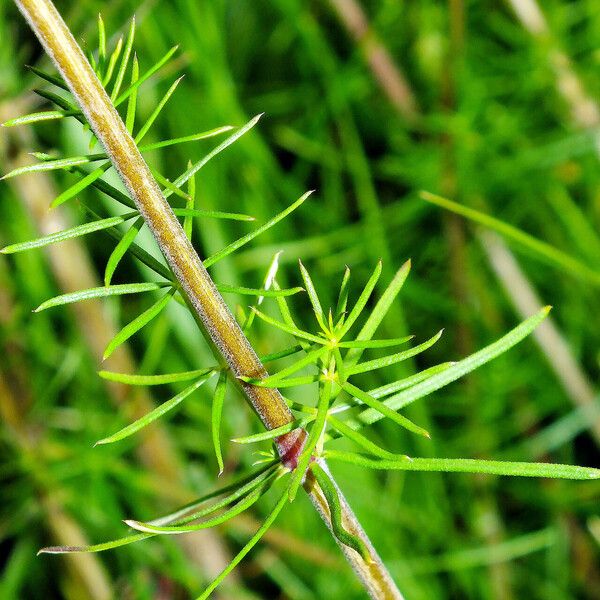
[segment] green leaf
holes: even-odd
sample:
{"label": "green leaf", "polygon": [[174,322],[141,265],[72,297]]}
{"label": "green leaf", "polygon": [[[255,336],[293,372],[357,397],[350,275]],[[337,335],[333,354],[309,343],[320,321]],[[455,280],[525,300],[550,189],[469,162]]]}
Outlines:
{"label": "green leaf", "polygon": [[4,127],[10,127],[31,124],[44,121],[60,119],[75,115],[80,113],[80,111],[58,110],[51,110],[47,111],[44,111],[32,113],[11,119],[1,124]]}
{"label": "green leaf", "polygon": [[252,311],[262,320],[271,325],[279,329],[288,333],[293,336],[320,344],[326,344],[327,340],[296,328],[280,322],[266,315],[254,307],[250,307]]}
{"label": "green leaf", "polygon": [[303,427],[315,418],[313,416],[300,419],[297,419],[277,428],[260,432],[260,433],[242,437],[234,438],[230,441],[241,444],[249,444],[272,439],[288,433],[296,429]]}
{"label": "green leaf", "polygon": [[295,354],[303,349],[301,345],[297,344],[277,352],[264,355],[260,356],[261,362],[266,363],[274,361]]}
{"label": "green leaf", "polygon": [[177,290],[174,287],[161,298],[145,311],[119,331],[113,338],[104,351],[103,360],[106,360],[114,351],[118,347],[158,316],[167,305]]}
{"label": "green leaf", "polygon": [[309,190],[291,205],[283,211],[268,221],[263,225],[254,231],[230,244],[220,251],[204,260],[205,267],[208,268],[246,244],[276,224],[300,206],[308,197],[313,192]]}
{"label": "green leaf", "polygon": [[376,398],[384,397],[410,387],[448,369],[457,363],[455,362],[446,362],[434,366],[402,379],[396,381],[377,388],[368,392],[369,394]]}
{"label": "green leaf", "polygon": [[[411,263],[409,258],[396,273],[383,294],[376,304],[356,338],[356,340],[370,340],[390,308],[404,284],[410,271]],[[362,349],[352,349],[345,355],[345,363],[351,366],[357,363],[363,353]]]}
{"label": "green leaf", "polygon": [[[195,204],[196,186],[195,175],[188,180],[188,199],[186,202],[186,209],[190,211],[195,209]],[[192,240],[193,226],[193,221],[191,215],[184,215],[183,228],[184,232],[186,236],[190,241]],[[188,161],[188,169],[191,165],[191,161]]]}
{"label": "green leaf", "polygon": [[105,75],[102,80],[102,85],[106,88],[112,79],[115,67],[120,55],[123,48],[123,37],[121,36],[118,40],[116,46],[109,59],[108,64]]}
{"label": "green leaf", "polygon": [[[244,214],[219,211],[213,211],[189,208],[176,208],[172,210],[177,217],[192,217],[211,218],[241,221],[253,221],[256,219],[249,215]],[[189,193],[187,193],[188,199],[191,197]]]}
{"label": "green leaf", "polygon": [[327,332],[327,327],[325,324],[324,315],[322,307],[310,275],[300,260],[299,261],[299,266],[306,290],[318,323],[321,328],[324,332]]}
{"label": "green leaf", "polygon": [[240,379],[257,387],[274,388],[281,388],[294,387],[314,383],[320,379],[320,375],[316,375],[312,376],[304,376],[292,378],[279,379],[271,381],[241,377]]}
{"label": "green leaf", "polygon": [[172,84],[144,124],[134,138],[136,143],[136,144],[140,143],[145,136],[168,101],[183,78],[183,76],[181,76]]}
{"label": "green leaf", "polygon": [[219,475],[223,474],[224,468],[220,438],[220,431],[223,405],[226,392],[227,380],[227,371],[223,370],[220,374],[214,393],[211,414],[211,427],[213,444],[219,470]]}
{"label": "green leaf", "polygon": [[430,436],[426,430],[418,426],[404,416],[397,413],[384,403],[374,398],[369,394],[361,390],[347,381],[341,386],[345,391],[382,415],[389,418],[399,425],[416,434],[429,438]]}
{"label": "green leaf", "polygon": [[196,600],[207,600],[210,595],[229,574],[243,559],[258,542],[274,522],[286,503],[287,494],[285,492],[279,499],[273,510],[269,515],[250,540],[242,549],[228,564],[225,568],[219,575]]}
{"label": "green leaf", "polygon": [[600,469],[561,464],[513,462],[468,459],[416,458],[401,461],[372,459],[362,455],[335,451],[326,451],[325,455],[328,459],[343,461],[370,468],[412,471],[452,472],[487,474],[513,476],[554,478],[584,480],[596,479],[600,478]]}
{"label": "green leaf", "polygon": [[144,375],[121,373],[112,372],[103,370],[98,373],[103,379],[116,382],[130,385],[149,386],[170,384],[199,378],[208,374],[219,370],[217,366],[209,368],[173,373],[154,375]]}
{"label": "green leaf", "polygon": [[26,68],[41,78],[54,85],[70,93],[70,91],[66,83],[59,77],[53,74],[44,71],[34,66],[27,65]]}
{"label": "green leaf", "polygon": [[269,387],[273,384],[275,384],[292,374],[308,366],[316,363],[328,350],[327,346],[322,346],[310,352],[293,364],[270,376],[262,379],[252,378],[241,376],[239,379],[248,383],[265,387]]}
{"label": "green leaf", "polygon": [[257,289],[238,286],[234,286],[223,284],[217,284],[217,289],[222,293],[230,293],[244,295],[249,295],[261,297],[268,297],[289,296],[304,291],[303,288],[299,287],[275,290],[265,289]]}
{"label": "green leaf", "polygon": [[115,82],[111,94],[111,101],[114,103],[118,95],[123,82],[124,76],[127,68],[133,45],[135,34],[135,15],[131,21],[129,30],[120,64]]}
{"label": "green leaf", "polygon": [[[262,115],[259,114],[252,119],[245,125],[238,129],[204,157],[189,168],[179,177],[175,180],[174,184],[176,187],[180,187],[185,183],[198,171],[212,159],[236,141],[248,131],[254,127]],[[170,194],[166,192],[165,196],[168,197]]]}
{"label": "green leaf", "polygon": [[[196,141],[213,137],[234,129],[233,127],[228,125],[213,129],[208,131],[177,138],[173,138],[153,143],[138,146],[141,152],[146,152],[178,144]],[[188,169],[193,165],[189,164]]]}
{"label": "green leaf", "polygon": [[294,500],[298,490],[304,478],[315,449],[319,443],[325,430],[327,415],[330,404],[332,388],[332,383],[331,379],[325,379],[322,383],[317,408],[317,413],[309,434],[301,453],[296,467],[292,474],[288,492],[290,502]]}
{"label": "green leaf", "polygon": [[53,554],[76,553],[92,553],[99,552],[116,548],[152,537],[152,535],[139,533],[140,534],[129,535],[119,539],[94,545],[82,546],[53,546],[40,549],[37,554]]}
{"label": "green leaf", "polygon": [[344,315],[346,311],[348,298],[350,274],[351,274],[350,268],[346,265],[343,277],[336,307],[336,311],[335,315],[337,320],[341,319]]}
{"label": "green leaf", "polygon": [[135,53],[132,62],[131,86],[136,86],[132,90],[127,103],[125,124],[126,122],[126,128],[131,135],[133,132],[135,122],[137,99],[137,85],[139,81],[139,64]]}
{"label": "green leaf", "polygon": [[414,334],[400,338],[398,338],[375,340],[358,340],[343,342],[338,342],[337,346],[341,348],[359,348],[363,349],[382,348],[403,344],[414,338]]}
{"label": "green leaf", "polygon": [[10,254],[41,247],[60,242],[112,227],[120,224],[134,217],[136,213],[129,213],[124,215],[99,220],[84,224],[46,236],[29,241],[10,245],[0,250],[1,253]]}
{"label": "green leaf", "polygon": [[46,301],[33,311],[38,312],[53,307],[89,299],[154,291],[171,285],[170,282],[161,282],[159,283],[149,282],[147,283],[140,283],[113,285],[113,286],[93,288],[57,296]]}
{"label": "green leaf", "polygon": [[[418,399],[424,397],[469,373],[507,351],[531,333],[548,314],[552,307],[545,307],[536,314],[523,322],[497,341],[468,357],[456,363],[441,372],[398,394],[386,399],[385,405],[394,410],[402,408]],[[358,416],[363,423],[370,424],[382,418],[372,410],[366,410]]]}
{"label": "green leaf", "polygon": [[[126,524],[136,530],[143,532],[164,535],[175,535],[185,533],[193,532],[214,527],[221,524],[242,513],[256,502],[262,495],[268,491],[273,483],[273,477],[275,473],[269,478],[268,478],[232,507],[219,515],[196,524],[188,525],[159,526],[134,520],[125,520]],[[195,515],[185,518],[186,522],[198,517]]]}
{"label": "green leaf", "polygon": [[352,310],[348,316],[344,321],[340,331],[337,335],[339,339],[343,338],[353,325],[360,315],[365,307],[380,277],[382,269],[382,263],[379,261],[373,273],[369,279]]}
{"label": "green leaf", "polygon": [[329,508],[331,520],[332,531],[337,540],[343,544],[355,550],[367,563],[371,562],[369,551],[364,542],[359,538],[348,532],[344,527],[342,520],[342,512],[341,505],[337,490],[329,474],[322,468],[318,462],[311,464],[311,470],[325,497]]}
{"label": "green leaf", "polygon": [[561,268],[567,272],[572,273],[595,285],[600,285],[600,273],[571,256],[552,246],[511,225],[479,211],[434,194],[424,191],[419,194],[422,199],[455,213],[495,231],[513,241],[528,249],[541,258]]}
{"label": "green leaf", "polygon": [[115,271],[122,258],[130,248],[145,222],[143,217],[138,217],[134,223],[129,228],[125,234],[123,235],[110,255],[105,268],[104,281],[105,286],[109,286]]}
{"label": "green leaf", "polygon": [[427,341],[408,350],[369,361],[364,362],[347,369],[347,374],[352,375],[390,366],[416,355],[428,349],[438,341],[444,330],[440,330],[439,332]]}
{"label": "green leaf", "polygon": [[207,381],[217,372],[212,371],[200,378],[184,390],[169,400],[163,403],[150,412],[114,434],[106,438],[97,441],[95,445],[101,445],[113,443],[124,439],[134,434],[170,411],[178,405]]}
{"label": "green leaf", "polygon": [[80,193],[103,175],[111,166],[111,162],[109,161],[101,166],[85,176],[85,177],[64,191],[52,201],[51,208],[55,208]]}
{"label": "green leaf", "polygon": [[[52,160],[48,160],[44,162],[24,166],[13,170],[5,175],[1,179],[6,179],[21,175],[30,173],[64,169],[83,164],[87,164],[99,158],[90,158],[95,155],[90,156],[78,156],[61,159]],[[101,158],[105,158],[105,155],[100,155]]]}
{"label": "green leaf", "polygon": [[410,460],[407,456],[401,457],[380,447],[361,434],[351,427],[346,424],[342,421],[329,414],[327,419],[331,426],[340,434],[344,437],[354,442],[370,453],[380,458],[395,460],[403,459],[406,460]]}
{"label": "green leaf", "polygon": [[[114,103],[115,107],[117,107],[133,94],[138,88],[167,62],[177,50],[178,46],[174,46],[158,61],[140,77],[131,83],[131,85],[120,95],[119,95]],[[134,55],[134,62],[137,62],[137,59]]]}
{"label": "green leaf", "polygon": [[102,19],[100,13],[98,16],[99,49],[98,56],[98,65],[100,71],[105,63],[106,57],[106,38],[105,27]]}

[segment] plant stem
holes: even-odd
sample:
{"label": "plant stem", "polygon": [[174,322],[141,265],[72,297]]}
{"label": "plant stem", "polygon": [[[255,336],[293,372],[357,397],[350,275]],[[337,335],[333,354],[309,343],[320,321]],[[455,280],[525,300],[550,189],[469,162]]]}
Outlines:
{"label": "plant stem", "polygon": [[[102,144],[154,236],[213,347],[227,364],[254,409],[267,429],[274,429],[292,421],[294,417],[277,389],[254,386],[238,380],[240,376],[256,379],[267,377],[267,372],[225,303],[150,172],[135,143],[73,36],[50,0],[14,0],[60,72],[81,108],[97,138]],[[349,531],[362,538],[372,555],[368,564],[352,549],[342,545],[343,552],[372,598],[401,600],[402,596],[344,498],[338,490],[343,510],[343,521]],[[296,430],[277,438],[277,446],[283,463],[293,469],[306,437],[304,430]],[[309,477],[304,485],[313,503],[325,521],[330,526],[327,504],[320,489]]]}

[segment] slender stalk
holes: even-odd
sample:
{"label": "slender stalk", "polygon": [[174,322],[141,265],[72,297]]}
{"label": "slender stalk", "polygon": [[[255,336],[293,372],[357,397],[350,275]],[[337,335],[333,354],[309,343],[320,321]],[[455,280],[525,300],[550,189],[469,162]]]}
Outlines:
{"label": "slender stalk", "polygon": [[[154,236],[162,252],[172,269],[205,333],[222,359],[227,363],[235,377],[266,378],[268,374],[219,293],[205,268],[151,174],[135,143],[73,36],[50,0],[14,0],[65,80],[97,137],[102,144]],[[402,599],[401,595],[341,493],[339,493],[346,527],[353,533],[361,537],[371,552],[371,559],[368,564],[354,551],[345,546],[341,549],[373,599]],[[273,429],[292,422],[293,416],[278,390],[239,382],[244,393],[266,428]],[[293,469],[306,437],[304,430],[296,430],[277,438],[277,445],[284,464]],[[330,525],[326,502],[320,489],[309,477],[304,487],[326,523]]]}

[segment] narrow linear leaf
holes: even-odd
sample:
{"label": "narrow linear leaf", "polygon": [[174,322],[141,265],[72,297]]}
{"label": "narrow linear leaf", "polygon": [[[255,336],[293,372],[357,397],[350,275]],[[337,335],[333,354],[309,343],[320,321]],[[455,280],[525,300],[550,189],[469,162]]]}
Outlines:
{"label": "narrow linear leaf", "polygon": [[10,245],[0,250],[0,253],[9,254],[42,247],[67,240],[112,227],[120,224],[134,217],[136,213],[129,213],[124,215],[95,221],[81,225],[30,241]]}
{"label": "narrow linear leaf", "polygon": [[119,241],[109,257],[105,269],[104,278],[104,282],[106,286],[110,285],[113,276],[121,260],[131,246],[145,222],[143,217],[138,217]]}
{"label": "narrow linear leaf", "polygon": [[229,293],[262,297],[267,297],[290,296],[298,293],[304,291],[303,288],[299,287],[275,290],[263,289],[259,289],[223,284],[217,284],[217,289],[223,293]]}
{"label": "narrow linear leaf", "polygon": [[308,422],[312,421],[314,417],[309,417],[307,418],[297,419],[277,428],[261,432],[260,433],[242,437],[234,438],[230,441],[241,444],[249,444],[272,439],[280,436],[299,428],[304,427]]}
{"label": "narrow linear leaf", "polygon": [[600,273],[584,264],[575,258],[554,247],[511,225],[479,211],[442,197],[428,192],[421,192],[420,197],[425,200],[495,231],[527,248],[539,257],[548,261],[570,273],[574,273],[595,285],[600,285]]}
{"label": "narrow linear leaf", "polygon": [[[172,210],[176,216],[191,217],[212,218],[229,220],[244,221],[253,221],[256,219],[249,215],[244,214],[219,211],[211,211],[186,207],[188,208],[176,208]],[[187,195],[188,199],[192,197],[189,191]],[[190,179],[191,182],[194,179]]]}
{"label": "narrow linear leaf", "polygon": [[266,363],[274,361],[295,354],[303,349],[301,345],[296,344],[278,352],[267,354],[260,357],[261,362]]}
{"label": "narrow linear leaf", "polygon": [[319,397],[316,416],[307,439],[301,453],[296,467],[292,474],[288,491],[289,499],[291,503],[295,498],[298,490],[305,476],[315,449],[319,443],[325,429],[327,416],[330,404],[332,388],[332,381],[329,379],[325,379],[322,384],[322,388]]}
{"label": "narrow linear leaf", "polygon": [[[87,164],[95,160],[99,160],[99,158],[93,158],[93,154],[92,157],[82,156],[71,157],[62,159],[48,160],[41,163],[38,163],[17,168],[4,175],[0,180],[7,179],[17,176],[30,173],[64,169],[83,164]],[[105,157],[105,155],[100,155],[100,157]],[[40,156],[45,156],[44,154],[40,154]]]}
{"label": "narrow linear leaf", "polygon": [[66,83],[60,77],[50,73],[44,71],[34,66],[27,65],[26,68],[30,71],[46,81],[56,86],[65,91],[70,92],[70,91]]}
{"label": "narrow linear leaf", "polygon": [[227,384],[227,371],[222,371],[219,377],[214,393],[211,414],[211,424],[212,438],[220,476],[224,470],[224,466],[221,447],[220,432],[222,413]]}
{"label": "narrow linear leaf", "polygon": [[[134,520],[125,520],[126,524],[136,530],[147,533],[151,533],[163,535],[175,535],[203,530],[214,527],[221,524],[242,513],[254,504],[265,493],[269,490],[273,482],[271,478],[267,478],[261,485],[253,490],[245,497],[240,500],[232,507],[221,514],[196,524],[188,525],[158,526]],[[185,520],[190,520],[196,516],[190,516]]]}
{"label": "narrow linear leaf", "polygon": [[331,520],[332,531],[337,540],[343,544],[353,549],[368,563],[372,562],[368,548],[362,540],[345,529],[342,520],[342,512],[341,505],[337,490],[328,473],[316,462],[311,465],[311,470],[325,497],[329,508]]}
{"label": "narrow linear leaf", "polygon": [[149,386],[170,384],[200,378],[210,373],[218,371],[218,367],[214,366],[209,368],[173,373],[154,375],[144,375],[121,373],[103,370],[98,372],[99,376],[103,379],[120,383],[131,385]]}
{"label": "narrow linear leaf", "polygon": [[327,340],[296,328],[280,322],[266,315],[254,307],[250,307],[253,312],[263,321],[279,329],[288,333],[293,336],[320,344],[326,344]]}
{"label": "narrow linear leaf", "polygon": [[427,341],[408,350],[369,361],[364,362],[347,369],[348,376],[390,366],[414,356],[426,350],[432,346],[438,341],[444,331],[441,330]]}
{"label": "narrow linear leaf", "polygon": [[414,458],[410,460],[397,461],[373,459],[357,454],[335,451],[326,451],[325,455],[328,459],[348,462],[369,468],[414,471],[451,472],[473,473],[514,476],[587,480],[600,478],[600,469],[560,464],[494,461],[470,459]]}
{"label": "narrow linear leaf", "polygon": [[246,244],[276,224],[292,212],[302,204],[313,191],[309,191],[303,195],[290,206],[267,222],[262,226],[252,232],[230,244],[220,251],[209,257],[204,261],[204,265],[208,268]]}
{"label": "narrow linear leaf", "polygon": [[348,332],[360,315],[365,307],[378,281],[382,271],[382,263],[380,260],[376,266],[364,289],[360,295],[355,305],[348,316],[344,321],[343,325],[338,335],[340,339]]}
{"label": "narrow linear leaf", "polygon": [[[189,212],[195,208],[196,184],[195,175],[188,180],[188,199],[186,202],[186,208]],[[183,227],[185,235],[190,241],[192,240],[193,226],[193,221],[191,215],[184,215]],[[191,161],[188,161],[188,168],[192,167],[191,166]]]}
{"label": "narrow linear leaf", "polygon": [[[179,177],[175,180],[174,184],[176,187],[180,187],[189,180],[189,179],[212,159],[236,141],[247,132],[254,127],[263,114],[259,114],[252,119],[245,125],[238,129],[204,157],[189,168]],[[170,194],[166,194],[167,198]]]}
{"label": "narrow linear leaf", "polygon": [[236,556],[229,562],[227,566],[196,600],[207,600],[211,594],[218,586],[244,558],[258,542],[274,522],[285,505],[287,494],[283,493],[274,508],[254,535]]}
{"label": "narrow linear leaf", "polygon": [[382,448],[352,428],[347,425],[342,421],[329,414],[327,418],[328,421],[335,430],[344,437],[356,443],[371,454],[383,459],[394,460],[411,460],[406,456],[399,456]]}
{"label": "narrow linear leaf", "polygon": [[132,49],[135,36],[135,15],[131,20],[130,26],[124,48],[123,54],[111,94],[111,101],[114,103],[120,91],[128,64]]}
{"label": "narrow linear leaf", "polygon": [[130,535],[111,541],[93,545],[83,546],[53,546],[40,549],[37,554],[54,554],[77,553],[94,553],[112,549],[143,540],[153,536],[151,534],[139,533],[138,534]]}
{"label": "narrow linear leaf", "polygon": [[350,275],[351,273],[350,268],[346,265],[340,288],[340,290],[336,307],[335,316],[336,320],[340,320],[344,316],[346,311],[348,298],[349,288]]}
{"label": "narrow linear leaf", "polygon": [[312,280],[309,273],[300,260],[299,261],[299,266],[303,281],[317,320],[323,331],[327,332],[327,327],[324,320],[324,315],[322,307]]}
{"label": "narrow linear leaf", "polygon": [[35,123],[44,121],[61,119],[78,114],[80,111],[56,110],[47,110],[49,111],[44,111],[32,113],[11,119],[1,124],[4,127],[10,127],[24,125],[29,125]]}
{"label": "narrow linear leaf", "polygon": [[[227,125],[207,131],[177,138],[173,138],[148,144],[140,145],[139,149],[142,153],[174,145],[196,141],[213,137],[232,130],[235,127]],[[188,169],[193,165],[189,164]]]}
{"label": "narrow linear leaf", "polygon": [[244,378],[240,378],[244,381],[258,387],[273,388],[284,388],[293,387],[310,384],[320,380],[320,375],[315,375],[313,376],[305,376],[292,378],[278,379],[275,381],[270,382],[266,380]]}
{"label": "narrow linear leaf", "polygon": [[55,208],[72,198],[81,192],[102,176],[105,172],[109,170],[111,166],[111,162],[109,161],[104,164],[87,175],[75,184],[69,187],[53,200],[51,204],[51,208]]}
{"label": "narrow linear leaf", "polygon": [[109,59],[107,67],[106,72],[102,80],[102,85],[106,88],[112,79],[117,62],[120,56],[121,52],[123,48],[123,37],[121,36],[118,40],[116,46]]}
{"label": "narrow linear leaf", "polygon": [[363,349],[382,348],[403,344],[414,338],[414,334],[400,338],[398,338],[375,340],[358,340],[343,342],[338,342],[337,345],[341,348],[359,348]]}
{"label": "narrow linear leaf", "polygon": [[[394,410],[400,409],[417,400],[430,394],[469,373],[507,351],[531,333],[548,314],[551,308],[547,306],[523,322],[500,339],[470,356],[456,363],[439,373],[406,390],[385,400],[385,405]],[[359,420],[366,424],[371,424],[381,418],[375,411],[367,410],[359,414]]]}
{"label": "narrow linear leaf", "polygon": [[120,330],[114,337],[108,345],[104,352],[103,359],[105,360],[122,344],[159,315],[173,297],[177,289],[173,288],[149,308]]}
{"label": "narrow linear leaf", "polygon": [[[124,92],[119,95],[114,103],[115,107],[117,107],[121,104],[135,92],[136,92],[138,88],[167,62],[177,50],[178,46],[174,46],[158,61],[140,77],[131,83],[131,84]],[[134,61],[137,62],[137,59],[134,55]]]}
{"label": "narrow linear leaf", "polygon": [[[281,251],[275,253],[268,267],[263,283],[263,289],[270,290],[274,285],[275,278],[279,267],[279,258],[281,254]],[[254,322],[256,314],[252,311],[249,311],[247,316],[244,316],[240,322],[243,322],[243,332],[247,335]],[[264,302],[264,296],[258,296],[254,304],[255,308],[259,306]]]}
{"label": "narrow linear leaf", "polygon": [[163,282],[157,283],[150,282],[146,283],[121,284],[105,287],[92,288],[62,295],[47,300],[33,311],[38,312],[53,307],[95,298],[115,296],[153,291],[172,285],[168,282]]}
{"label": "narrow linear leaf", "polygon": [[316,363],[328,350],[328,349],[325,345],[310,352],[293,364],[270,376],[263,379],[257,379],[245,377],[239,377],[241,380],[254,385],[271,386],[271,384],[275,384],[292,374],[308,366]]}
{"label": "narrow linear leaf", "polygon": [[429,438],[430,436],[426,430],[418,426],[404,416],[397,413],[384,403],[372,397],[372,396],[346,381],[342,386],[345,391],[382,415],[389,418],[399,425],[416,434]]}
{"label": "narrow linear leaf", "polygon": [[169,400],[163,403],[153,410],[142,417],[109,437],[97,441],[95,445],[101,445],[113,443],[124,439],[134,434],[170,411],[180,404],[185,399],[189,396],[213,376],[215,372],[215,370],[200,378],[195,382],[184,390]]}
{"label": "narrow linear leaf", "polygon": [[127,103],[125,124],[127,129],[131,135],[134,129],[136,112],[137,98],[137,86],[139,79],[139,63],[135,53],[132,62],[131,85],[130,87],[135,86],[132,90]]}
{"label": "narrow linear leaf", "polygon": [[[407,278],[411,268],[411,262],[409,258],[396,273],[383,294],[377,302],[359,333],[356,337],[356,340],[370,340],[373,336],[385,316],[402,288]],[[362,355],[363,350],[358,348],[352,349],[345,355],[345,363],[351,366],[357,363]]]}
{"label": "narrow linear leaf", "polygon": [[140,143],[148,132],[164,107],[176,89],[183,78],[183,76],[181,76],[173,83],[159,102],[156,107],[146,121],[134,138],[136,144]]}

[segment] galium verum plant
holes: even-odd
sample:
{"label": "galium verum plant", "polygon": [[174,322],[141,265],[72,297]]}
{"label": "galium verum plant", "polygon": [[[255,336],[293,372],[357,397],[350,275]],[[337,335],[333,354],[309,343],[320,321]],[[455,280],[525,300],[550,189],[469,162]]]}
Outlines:
{"label": "galium verum plant", "polygon": [[[404,350],[414,336],[380,340],[373,337],[409,274],[410,260],[400,268],[372,308],[368,307],[383,270],[379,262],[356,300],[350,300],[350,269],[346,268],[335,307],[324,309],[307,268],[299,265],[304,288],[281,288],[277,280],[279,254],[274,256],[260,289],[213,283],[206,270],[244,246],[304,204],[311,192],[306,193],[279,214],[201,262],[191,244],[194,218],[253,221],[247,214],[203,210],[196,205],[196,177],[203,167],[256,125],[260,115],[238,128],[223,126],[208,131],[148,144],[143,141],[181,80],[175,80],[146,121],[136,126],[136,106],[140,86],[172,58],[175,48],[143,72],[133,51],[135,21],[109,54],[103,22],[99,19],[99,47],[87,62],[53,5],[46,0],[16,2],[60,70],[62,78],[31,66],[31,70],[52,87],[35,90],[38,95],[54,104],[55,108],[22,116],[3,124],[9,127],[67,118],[76,119],[90,136],[88,155],[58,156],[35,152],[38,163],[11,171],[3,179],[36,171],[69,170],[78,179],[51,202],[52,208],[73,199],[92,187],[117,202],[123,212],[107,217],[88,201],[81,201],[90,221],[65,231],[5,247],[1,252],[11,254],[102,231],[116,242],[105,267],[104,286],[50,298],[35,310],[39,311],[92,298],[148,293],[160,295],[149,308],[123,327],[106,348],[105,357],[154,320],[173,300],[188,306],[214,352],[215,364],[184,372],[143,375],[100,371],[101,378],[136,386],[187,384],[182,391],[133,423],[96,443],[101,445],[119,442],[176,408],[210,380],[216,380],[212,399],[211,435],[220,474],[224,468],[221,422],[227,387],[233,383],[247,397],[266,429],[259,433],[234,439],[239,444],[273,443],[250,472],[242,473],[235,481],[153,521],[126,520],[133,532],[113,541],[82,547],[48,547],[42,553],[99,552],[160,535],[188,533],[219,525],[246,510],[272,490],[278,490],[273,509],[249,541],[199,598],[206,598],[254,546],[303,485],[372,598],[402,598],[331,475],[325,460],[340,461],[371,469],[462,472],[581,479],[600,478],[600,470],[567,465],[438,458],[417,458],[391,452],[369,440],[368,427],[384,418],[417,435],[429,437],[428,432],[398,411],[492,360],[525,338],[547,316],[549,306],[529,318],[497,341],[459,362],[446,362],[369,391],[357,385],[354,377],[404,361],[432,347],[443,332]],[[175,145],[198,142],[227,134],[224,140],[172,181],[156,169],[149,169],[141,154]],[[257,318],[290,336],[290,345],[258,359],[247,339]],[[113,277],[125,255],[131,255],[155,273],[153,281],[113,284]],[[316,320],[313,332],[299,326],[287,298],[305,290]],[[149,225],[168,264],[162,263],[135,242],[143,226]],[[279,390],[307,384],[318,390],[315,404],[287,400]],[[219,293],[254,297],[250,311],[239,310],[236,322]],[[129,193],[123,192],[103,177],[113,167],[119,172]],[[340,436],[352,441],[358,452],[340,452],[329,443]],[[281,319],[273,318],[260,309],[265,299],[276,302]],[[391,349],[384,357],[362,359],[371,349]],[[269,375],[266,366],[289,360],[289,364]]]}

